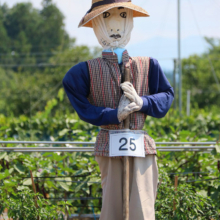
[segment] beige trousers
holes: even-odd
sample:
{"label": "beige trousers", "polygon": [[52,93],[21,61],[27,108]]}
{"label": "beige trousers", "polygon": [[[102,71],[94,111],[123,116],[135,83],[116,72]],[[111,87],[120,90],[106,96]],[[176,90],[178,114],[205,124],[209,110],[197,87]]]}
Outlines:
{"label": "beige trousers", "polygon": [[[130,174],[129,182],[130,192],[129,199],[130,197],[129,210],[129,220],[155,220],[155,211],[154,207],[156,198],[157,185],[158,179],[158,170],[155,155],[149,155],[144,158],[140,158],[130,157],[129,162],[129,176]],[[102,208],[101,213],[100,220],[123,220],[123,207],[122,202],[123,194],[123,159],[118,158],[102,157],[97,156],[96,159],[99,165],[101,173],[102,187],[103,191]]]}

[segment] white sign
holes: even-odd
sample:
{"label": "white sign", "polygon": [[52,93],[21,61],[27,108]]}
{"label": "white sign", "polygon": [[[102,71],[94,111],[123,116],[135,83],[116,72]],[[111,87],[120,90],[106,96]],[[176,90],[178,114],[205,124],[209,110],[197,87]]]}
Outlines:
{"label": "white sign", "polygon": [[126,156],[141,157],[145,157],[144,142],[144,136],[143,131],[129,131],[129,130],[125,132],[124,130],[120,132],[120,130],[119,130],[112,132],[111,130],[110,133],[110,138],[109,143],[110,141],[109,151],[109,155],[110,157],[121,156]]}

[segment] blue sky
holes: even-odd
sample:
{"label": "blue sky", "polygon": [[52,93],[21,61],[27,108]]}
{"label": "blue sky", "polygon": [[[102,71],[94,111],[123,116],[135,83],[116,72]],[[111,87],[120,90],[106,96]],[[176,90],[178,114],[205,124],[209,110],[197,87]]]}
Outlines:
{"label": "blue sky", "polygon": [[[177,0],[132,0],[133,3],[139,5],[149,12],[151,16],[148,18],[135,18],[134,27],[131,40],[127,48],[131,56],[149,56],[158,59],[161,65],[164,70],[172,70],[173,64],[173,58],[177,58]],[[202,38],[204,36],[218,38],[220,38],[220,0],[181,0],[181,45],[182,57],[187,57],[192,54],[201,53],[207,50],[208,46]],[[70,35],[72,37],[77,37],[77,44],[85,44],[89,46],[99,46],[98,42],[91,28],[77,28],[79,21],[90,7],[91,5],[91,0],[54,0],[54,1],[63,13],[65,17],[66,30]],[[41,0],[0,0],[0,4],[6,2],[10,7],[19,2],[31,2],[36,8],[41,8]]]}

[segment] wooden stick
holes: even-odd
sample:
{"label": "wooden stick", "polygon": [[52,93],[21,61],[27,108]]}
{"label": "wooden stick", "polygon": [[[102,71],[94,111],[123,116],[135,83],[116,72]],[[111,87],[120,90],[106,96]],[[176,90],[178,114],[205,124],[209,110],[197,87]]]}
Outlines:
{"label": "wooden stick", "polygon": [[[124,79],[125,83],[126,81],[130,82],[130,71],[129,67],[125,67],[124,77],[125,81]],[[124,127],[125,129],[129,129],[130,121],[130,116],[128,116],[124,121]]]}
{"label": "wooden stick", "polygon": [[33,190],[36,195],[36,189],[33,177],[32,171],[30,170],[31,179],[32,183]]}
{"label": "wooden stick", "polygon": [[124,178],[123,185],[123,219],[125,220],[129,220],[129,157],[127,156],[123,158],[123,163],[124,161],[123,166],[124,164],[123,169],[123,180]]}
{"label": "wooden stick", "polygon": [[[125,220],[129,220],[129,157],[124,157],[123,160],[123,219]],[[130,82],[130,71],[129,67],[125,67],[125,83],[126,81]],[[130,121],[130,116],[128,116],[128,117],[124,122],[124,127],[125,129],[129,129]]]}
{"label": "wooden stick", "polygon": [[[36,192],[37,194],[36,189],[33,177],[32,171],[30,170],[31,179],[32,183],[33,190],[36,195]],[[37,209],[38,207],[37,202],[37,198],[35,194],[35,205]],[[39,220],[39,216],[37,216],[37,219]]]}
{"label": "wooden stick", "polygon": [[[178,176],[175,176],[175,185],[174,183],[175,189],[175,193],[177,191],[178,183]],[[175,198],[173,202],[174,206],[174,212],[176,209],[176,205]]]}

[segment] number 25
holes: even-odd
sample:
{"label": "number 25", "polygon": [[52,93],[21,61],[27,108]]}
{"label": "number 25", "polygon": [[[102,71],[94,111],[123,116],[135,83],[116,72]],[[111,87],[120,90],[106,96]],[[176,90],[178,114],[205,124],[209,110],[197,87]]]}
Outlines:
{"label": "number 25", "polygon": [[[121,138],[119,142],[122,143],[120,142],[125,141],[125,143],[124,144],[120,146],[119,150],[122,151],[126,151],[129,149],[127,148],[122,148],[127,144],[128,140],[125,138]],[[130,149],[131,151],[135,151],[136,150],[136,146],[134,142],[132,142],[136,140],[133,138],[131,138],[130,141],[130,146],[134,145],[133,146],[133,149],[131,146]]]}

